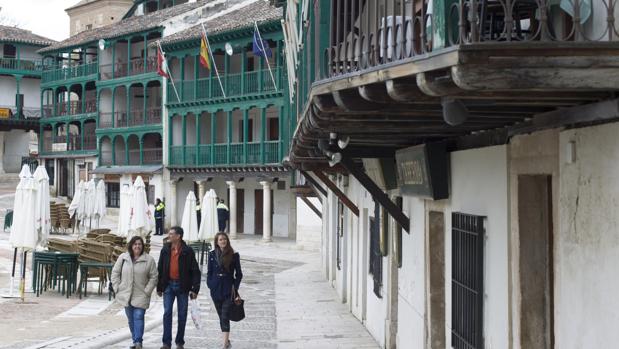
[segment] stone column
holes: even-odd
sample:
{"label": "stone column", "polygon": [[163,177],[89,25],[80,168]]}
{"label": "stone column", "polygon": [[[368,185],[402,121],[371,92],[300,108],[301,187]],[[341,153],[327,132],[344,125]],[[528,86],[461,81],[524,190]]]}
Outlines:
{"label": "stone column", "polygon": [[226,183],[229,187],[229,198],[230,196],[229,203],[229,235],[231,239],[237,239],[237,195],[235,183],[234,181],[227,181]]}
{"label": "stone column", "polygon": [[0,174],[4,174],[5,172],[3,167],[4,159],[4,139],[5,134],[4,132],[0,132]]}
{"label": "stone column", "polygon": [[271,183],[268,181],[261,181],[260,183],[263,187],[263,242],[272,242],[271,211]]}
{"label": "stone column", "polygon": [[203,206],[203,202],[202,201],[205,195],[206,191],[206,181],[202,180],[198,181],[197,180],[198,186],[198,198],[201,207]]}
{"label": "stone column", "polygon": [[171,227],[177,225],[177,184],[178,180],[170,180],[170,195],[169,199],[166,203],[166,207],[169,207],[170,217],[170,221],[169,219],[170,225]]}

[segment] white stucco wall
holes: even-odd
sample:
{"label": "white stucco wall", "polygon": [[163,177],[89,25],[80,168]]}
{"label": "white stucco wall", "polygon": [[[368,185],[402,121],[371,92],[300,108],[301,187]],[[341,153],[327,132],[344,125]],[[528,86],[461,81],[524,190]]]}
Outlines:
{"label": "white stucco wall", "polygon": [[[297,209],[296,213],[297,217],[297,223],[296,227],[297,233],[297,245],[305,249],[313,250],[317,250],[320,248],[321,240],[322,219],[317,216],[301,199],[297,198]],[[319,210],[322,211],[322,205],[318,199],[319,198],[308,198],[313,205]]]}
{"label": "white stucco wall", "polygon": [[423,200],[405,195],[403,199],[403,211],[410,219],[410,233],[402,232],[402,266],[399,270],[398,279],[398,327],[396,343],[398,348],[424,348],[425,344],[426,290],[425,278],[426,270],[425,235],[425,206]]}
{"label": "white stucco wall", "polygon": [[[619,299],[613,295],[619,287],[617,275],[617,265],[619,261],[619,235],[617,229],[619,218],[617,214],[619,191],[619,140],[616,135],[619,130],[619,123],[565,131],[560,133],[560,221],[555,239],[555,335],[557,348],[615,348],[619,339],[619,333],[616,328],[619,321]],[[569,163],[566,155],[568,142],[575,142],[576,158],[574,163]]]}
{"label": "white stucco wall", "polygon": [[485,348],[508,348],[509,337],[508,332],[508,227],[508,182],[507,149],[505,145],[451,153],[451,183],[448,209],[445,213],[446,232],[445,241],[445,253],[446,337],[447,348],[451,346],[451,212],[458,212],[483,216],[487,217],[485,222],[486,236],[484,248],[484,338]]}
{"label": "white stucco wall", "polygon": [[24,95],[24,108],[32,108],[39,109],[41,104],[40,99],[40,79],[23,78],[20,83],[20,93]]}
{"label": "white stucco wall", "polygon": [[[3,93],[0,93],[0,106],[14,107],[15,103],[16,87],[16,81],[14,77],[8,76],[0,76],[0,90]],[[39,93],[37,90],[37,96]]]}
{"label": "white stucco wall", "polygon": [[4,171],[8,173],[19,173],[21,166],[21,158],[29,155],[29,147],[30,137],[29,133],[22,130],[13,130],[8,132],[4,132],[4,154],[2,157]]}

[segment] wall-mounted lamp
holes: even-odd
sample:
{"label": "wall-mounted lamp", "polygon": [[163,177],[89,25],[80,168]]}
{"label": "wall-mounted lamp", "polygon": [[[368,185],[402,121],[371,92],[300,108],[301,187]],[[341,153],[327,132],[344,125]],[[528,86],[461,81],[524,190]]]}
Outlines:
{"label": "wall-mounted lamp", "polygon": [[463,123],[467,120],[469,116],[469,112],[467,108],[461,100],[448,97],[444,97],[441,99],[441,103],[443,110],[443,117],[445,122],[450,125],[455,126],[459,125]]}

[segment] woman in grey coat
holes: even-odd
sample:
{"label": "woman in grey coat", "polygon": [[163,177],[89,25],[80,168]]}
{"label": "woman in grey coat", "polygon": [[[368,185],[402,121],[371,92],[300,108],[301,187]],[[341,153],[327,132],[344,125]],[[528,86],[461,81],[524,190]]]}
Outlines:
{"label": "woman in grey coat", "polygon": [[125,307],[125,311],[132,336],[133,344],[130,348],[135,349],[141,349],[144,330],[144,315],[149,306],[151,296],[157,284],[158,274],[155,260],[148,254],[144,252],[144,242],[142,238],[138,236],[134,236],[130,241],[127,248],[128,251],[120,255],[113,268],[111,278],[113,288],[116,294],[115,300]]}

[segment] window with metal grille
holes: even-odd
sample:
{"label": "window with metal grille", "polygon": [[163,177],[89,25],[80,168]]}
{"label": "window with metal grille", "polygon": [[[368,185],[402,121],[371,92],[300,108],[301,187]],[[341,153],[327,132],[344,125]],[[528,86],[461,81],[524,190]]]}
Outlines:
{"label": "window with metal grille", "polygon": [[107,184],[106,182],[107,200],[107,207],[115,208],[119,208],[120,200],[120,184],[118,183],[112,183],[108,182]]}
{"label": "window with metal grille", "polygon": [[382,298],[381,290],[382,284],[382,256],[380,248],[380,205],[375,201],[374,217],[370,217],[370,273],[373,277],[374,285],[373,291],[378,298]]}
{"label": "window with metal grille", "polygon": [[337,228],[336,235],[337,265],[337,269],[341,271],[342,248],[342,242],[344,227],[344,206],[342,202],[338,200],[337,209]]}
{"label": "window with metal grille", "polygon": [[484,217],[452,212],[452,341],[452,347],[458,349],[474,349],[483,348],[483,295],[484,291],[483,284],[484,226]]}

